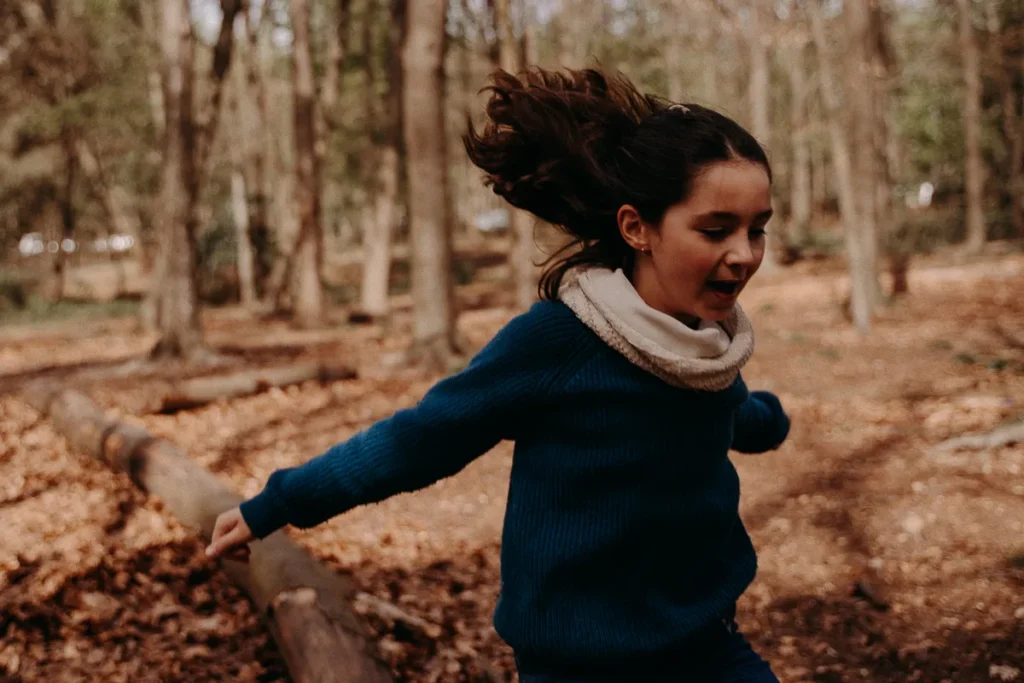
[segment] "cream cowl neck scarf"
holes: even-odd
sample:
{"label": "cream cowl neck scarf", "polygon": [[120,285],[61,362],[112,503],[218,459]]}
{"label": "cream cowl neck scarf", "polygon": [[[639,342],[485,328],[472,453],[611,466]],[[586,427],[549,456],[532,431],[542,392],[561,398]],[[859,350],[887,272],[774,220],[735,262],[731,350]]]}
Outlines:
{"label": "cream cowl neck scarf", "polygon": [[730,317],[722,323],[702,321],[695,330],[673,317],[650,307],[643,301],[621,269],[590,268],[567,273],[559,292],[559,299],[571,309],[581,321],[604,341],[634,364],[675,386],[708,391],[720,391],[731,385],[752,353],[754,343],[752,325],[737,304]]}

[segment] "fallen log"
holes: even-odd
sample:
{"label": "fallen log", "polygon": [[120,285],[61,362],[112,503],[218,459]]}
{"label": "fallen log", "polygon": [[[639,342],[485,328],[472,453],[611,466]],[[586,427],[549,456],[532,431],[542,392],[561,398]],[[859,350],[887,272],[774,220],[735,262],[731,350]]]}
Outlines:
{"label": "fallen log", "polygon": [[160,400],[158,412],[166,414],[199,407],[221,399],[227,399],[256,394],[273,387],[282,387],[313,380],[324,382],[354,378],[357,374],[351,367],[316,363],[306,363],[297,365],[243,371],[227,374],[194,378],[180,381]]}
{"label": "fallen log", "polygon": [[994,449],[1017,443],[1024,443],[1024,421],[1004,425],[987,433],[966,435],[952,438],[937,444],[932,450],[932,454],[941,454],[961,450],[977,450]]}
{"label": "fallen log", "polygon": [[[280,531],[252,544],[248,564],[223,559],[222,568],[248,594],[269,623],[270,629],[295,683],[392,683],[389,671],[379,660],[351,606],[355,591],[350,581],[318,562]],[[239,504],[242,499],[213,474],[199,465],[173,443],[156,437],[141,428],[109,418],[88,396],[47,381],[29,384],[21,395],[29,405],[48,417],[73,448],[116,469],[127,472],[136,486],[159,497],[180,522],[199,530],[204,538],[209,540],[218,514]]]}

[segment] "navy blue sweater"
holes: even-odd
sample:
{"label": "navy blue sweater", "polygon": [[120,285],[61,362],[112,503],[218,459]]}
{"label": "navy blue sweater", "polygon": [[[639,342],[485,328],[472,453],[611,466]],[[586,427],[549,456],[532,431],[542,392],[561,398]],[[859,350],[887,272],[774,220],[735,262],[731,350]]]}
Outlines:
{"label": "navy blue sweater", "polygon": [[727,451],[762,452],[779,446],[790,424],[774,394],[748,391],[740,377],[724,391],[704,392],[673,387],[629,362],[600,339],[560,302],[541,302],[510,322],[461,372],[436,384],[415,407],[397,412],[301,466],[274,472],[262,492],[241,505],[242,515],[258,539],[287,524],[308,528],[357,506],[421,488],[453,474],[504,439],[516,441],[501,549],[502,586],[495,616],[496,630],[520,656],[576,661],[630,658],[674,648],[727,613],[755,576],[756,553],[738,515],[740,483]]}

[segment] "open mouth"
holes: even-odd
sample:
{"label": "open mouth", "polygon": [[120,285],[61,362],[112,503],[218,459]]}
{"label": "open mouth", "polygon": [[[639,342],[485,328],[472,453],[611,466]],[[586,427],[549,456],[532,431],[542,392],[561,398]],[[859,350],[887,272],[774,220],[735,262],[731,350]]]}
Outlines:
{"label": "open mouth", "polygon": [[739,291],[742,284],[740,280],[719,280],[707,282],[707,285],[711,290],[724,296],[735,296]]}

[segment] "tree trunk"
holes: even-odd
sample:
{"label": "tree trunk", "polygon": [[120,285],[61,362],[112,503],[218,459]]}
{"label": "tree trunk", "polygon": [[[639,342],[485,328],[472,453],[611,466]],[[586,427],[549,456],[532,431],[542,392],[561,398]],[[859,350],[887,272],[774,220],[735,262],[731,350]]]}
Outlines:
{"label": "tree trunk", "polygon": [[202,344],[196,286],[195,218],[194,209],[198,192],[195,161],[195,130],[192,117],[193,85],[193,45],[187,0],[163,0],[162,27],[163,75],[166,122],[161,186],[154,223],[158,238],[158,257],[154,276],[151,280],[150,291],[154,294],[155,318],[160,337],[153,356],[188,357],[198,352]]}
{"label": "tree trunk", "polygon": [[[517,310],[524,311],[529,308],[537,298],[537,278],[534,257],[536,248],[533,230],[533,222],[527,213],[509,205],[510,223],[509,227],[512,240],[512,247],[509,255]],[[509,12],[509,0],[494,0],[495,25],[499,43],[499,68],[513,74],[519,73],[521,67],[517,53],[514,33]]]}
{"label": "tree trunk", "polygon": [[254,256],[250,233],[250,216],[247,198],[247,185],[244,172],[244,149],[247,143],[246,117],[242,114],[245,91],[245,76],[242,64],[235,66],[237,76],[235,86],[230,95],[230,101],[233,137],[229,144],[231,165],[231,202],[236,244],[236,257],[240,302],[243,307],[251,309],[256,303]]}
{"label": "tree trunk", "polygon": [[520,0],[523,14],[523,32],[520,43],[519,62],[525,69],[539,64],[539,46],[537,38],[537,27],[538,21],[535,0]]}
{"label": "tree trunk", "polygon": [[162,33],[166,122],[161,188],[155,220],[159,249],[156,271],[150,283],[151,292],[155,292],[155,319],[161,336],[153,350],[153,357],[190,358],[203,352],[196,281],[197,268],[196,241],[197,212],[207,160],[219,119],[222,84],[231,60],[233,23],[239,8],[239,0],[222,0],[223,21],[213,57],[211,94],[197,125],[194,115],[194,47],[188,0],[163,0]]}
{"label": "tree trunk", "polygon": [[[291,541],[282,530],[252,543],[249,563],[222,560],[221,567],[248,594],[260,612],[268,618],[270,628],[288,668],[292,680],[301,683],[391,683],[387,668],[375,659],[375,653],[350,605],[354,590],[349,581],[315,560],[309,553]],[[23,395],[28,404],[49,417],[75,450],[129,475],[137,487],[161,498],[166,507],[181,522],[209,540],[218,514],[239,505],[241,498],[171,442],[155,437],[142,428],[109,419],[85,394],[47,384],[33,384]]]}
{"label": "tree trunk", "polygon": [[456,353],[455,320],[451,266],[451,226],[449,221],[444,108],[444,72],[446,0],[417,0],[409,4],[402,56],[403,76],[403,125],[406,153],[406,173],[409,196],[409,216],[412,246],[412,289],[414,300],[414,353],[433,363],[444,362]]}
{"label": "tree trunk", "polygon": [[396,214],[395,209],[398,202],[398,151],[394,144],[388,144],[378,152],[377,171],[377,189],[374,199],[374,212],[373,223],[365,237],[367,259],[362,270],[362,286],[360,292],[361,310],[373,317],[381,317],[389,313],[388,294],[391,277],[391,240]]}
{"label": "tree trunk", "polygon": [[667,79],[668,97],[672,102],[681,103],[684,96],[683,78],[684,38],[680,33],[683,22],[678,4],[667,6],[669,25],[664,27],[666,34],[664,38],[665,42],[664,60]]}
{"label": "tree trunk", "polygon": [[342,69],[345,55],[345,35],[349,27],[351,0],[337,0],[335,20],[332,30],[328,32],[327,59],[326,69],[321,94],[321,114],[328,129],[334,131],[338,126],[338,114],[336,109],[341,88]]}
{"label": "tree trunk", "polygon": [[[345,43],[351,21],[350,0],[336,0],[334,13],[328,10],[328,29],[326,33],[326,63],[323,77],[314,92],[318,93],[315,111],[317,163],[320,169],[325,168],[325,157],[340,126],[339,96],[342,88],[344,59],[349,46]],[[322,234],[326,237],[340,234],[336,226],[340,223],[346,201],[343,183],[331,173],[321,175],[322,193],[320,217]],[[371,22],[366,18],[373,15],[376,4],[373,0],[365,3],[362,15],[367,38]],[[365,61],[366,69],[371,69],[372,60],[367,52]],[[372,174],[372,169],[368,169],[369,164],[364,164],[362,169]]]}
{"label": "tree trunk", "polygon": [[859,240],[870,293],[869,304],[873,310],[882,303],[882,291],[878,277],[879,207],[878,198],[879,183],[882,171],[877,150],[877,132],[881,104],[877,99],[876,78],[873,73],[877,46],[870,0],[862,0],[847,4],[852,46],[847,51],[847,73],[852,92],[866,94],[862,96],[851,96],[848,107],[852,120],[853,148],[859,151],[853,158],[854,187],[858,204],[857,215],[859,222],[857,236]]}
{"label": "tree trunk", "polygon": [[818,50],[820,83],[825,118],[829,132],[838,188],[840,210],[844,224],[845,242],[851,277],[850,306],[854,323],[860,332],[867,333],[870,327],[874,286],[877,276],[867,262],[859,233],[862,227],[857,214],[856,195],[848,146],[840,121],[839,100],[834,88],[834,74],[821,11],[816,2],[808,2],[807,8],[811,21],[813,39]]}
{"label": "tree trunk", "polygon": [[1018,115],[1016,98],[1010,70],[1006,62],[1006,53],[996,0],[985,0],[986,20],[991,63],[995,72],[1000,94],[1003,130],[1009,149],[1009,166],[1007,182],[1011,220],[1017,237],[1024,240],[1024,158],[1024,116]]}
{"label": "tree trunk", "polygon": [[[888,27],[888,18],[879,0],[871,0],[868,4],[868,25],[865,37],[868,68],[866,74],[874,102],[873,118],[870,122],[872,131],[872,152],[874,164],[874,185],[871,189],[873,196],[876,234],[873,244],[885,243],[894,284],[902,276],[904,283],[902,293],[906,293],[906,271],[909,264],[909,254],[897,256],[893,251],[892,238],[894,226],[893,221],[892,189],[893,181],[893,156],[891,152],[896,146],[889,124],[889,82],[892,66],[892,58]],[[876,306],[882,304],[884,297],[880,287],[876,291]]]}
{"label": "tree trunk", "polygon": [[791,135],[793,159],[792,164],[791,191],[791,218],[790,235],[795,242],[806,243],[809,233],[811,217],[811,159],[808,130],[807,103],[808,96],[804,59],[804,43],[800,42],[787,51],[786,65],[791,87],[790,120],[792,130]]}
{"label": "tree trunk", "polygon": [[62,240],[62,214],[59,202],[53,199],[47,199],[39,209],[35,212],[34,219],[36,230],[42,234],[44,242],[48,247],[53,244],[57,244],[58,248],[54,251],[47,251],[47,271],[41,282],[40,289],[40,294],[43,299],[51,304],[59,301],[63,295],[64,285],[65,256],[59,245]]}
{"label": "tree trunk", "polygon": [[[245,144],[246,166],[250,172],[249,192],[251,196],[249,222],[249,233],[257,245],[256,256],[260,255],[261,250],[268,253],[270,244],[268,200],[269,196],[267,172],[267,149],[268,111],[266,79],[260,60],[260,30],[268,15],[266,3],[261,9],[260,23],[254,26],[250,8],[248,4],[243,8],[248,44],[243,53],[246,75],[246,86],[244,90],[244,109],[252,113],[252,121],[248,129],[251,135]],[[262,282],[266,275],[266,266],[263,259],[258,259],[258,279]]]}
{"label": "tree trunk", "polygon": [[[749,99],[751,108],[752,132],[755,138],[768,150],[771,142],[770,112],[770,74],[768,48],[763,31],[763,9],[760,0],[756,0],[750,12],[750,22],[745,35],[750,51],[750,63]],[[778,259],[776,251],[781,242],[779,233],[783,224],[780,219],[774,222],[776,229],[769,230],[761,268],[762,273],[771,273],[778,270]]]}
{"label": "tree trunk", "polygon": [[294,321],[300,327],[307,328],[321,326],[324,322],[324,301],[321,275],[323,258],[323,234],[320,222],[320,174],[316,151],[314,81],[310,41],[311,35],[311,10],[309,0],[292,0],[290,4],[294,39],[292,49],[292,61],[295,151],[296,155],[294,192],[299,225],[299,244],[296,264],[297,272],[294,308]]}
{"label": "tree trunk", "polygon": [[387,86],[382,100],[383,110],[380,114],[381,126],[381,143],[376,152],[376,176],[374,198],[374,214],[372,225],[364,236],[365,258],[361,291],[361,309],[367,315],[374,318],[389,314],[389,289],[391,265],[391,242],[398,204],[399,158],[398,146],[402,123],[401,100],[401,66],[399,52],[401,48],[406,9],[406,0],[392,0],[388,35]]}
{"label": "tree trunk", "polygon": [[293,125],[289,126],[288,118],[284,113],[287,109],[287,103],[294,99],[292,92],[284,92],[279,81],[269,80],[273,71],[274,46],[268,30],[260,34],[258,43],[260,68],[269,90],[267,94],[268,107],[264,109],[268,130],[283,130],[287,128],[293,135],[268,136],[268,168],[271,178],[274,237],[278,252],[268,276],[264,299],[269,308],[277,312],[288,311],[287,294],[294,294],[291,274],[294,268],[301,234],[298,227],[293,197],[295,175],[288,162],[295,148]]}
{"label": "tree trunk", "polygon": [[165,132],[165,105],[159,65],[161,52],[158,25],[158,13],[153,2],[143,2],[138,5],[140,12],[143,36],[147,48],[146,53],[147,97],[154,129],[157,139],[162,138]]}
{"label": "tree trunk", "polygon": [[964,85],[964,123],[966,154],[965,180],[966,184],[966,239],[964,247],[967,253],[977,253],[983,248],[987,240],[984,210],[984,180],[985,171],[980,144],[981,124],[981,91],[979,50],[972,22],[970,0],[957,0],[959,19],[959,41],[963,62]]}
{"label": "tree trunk", "polygon": [[[811,146],[811,184],[812,206],[818,213],[824,213],[828,202],[829,194],[829,183],[828,142],[822,143],[815,135]],[[827,125],[821,125],[819,113],[812,118],[815,130],[827,129]],[[818,98],[812,98],[815,103]]]}

